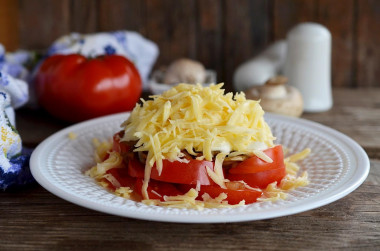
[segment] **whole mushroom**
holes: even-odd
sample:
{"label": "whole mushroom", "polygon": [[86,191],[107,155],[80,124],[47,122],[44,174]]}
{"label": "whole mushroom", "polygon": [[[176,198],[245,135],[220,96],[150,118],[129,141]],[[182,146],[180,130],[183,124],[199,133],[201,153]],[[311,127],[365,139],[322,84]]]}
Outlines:
{"label": "whole mushroom", "polygon": [[268,80],[263,86],[257,86],[249,89],[245,91],[246,96],[248,99],[259,100],[262,107],[264,111],[271,112],[288,116],[300,117],[303,111],[303,101],[301,93],[295,88],[286,84],[288,80],[285,76],[278,76]]}
{"label": "whole mushroom", "polygon": [[206,71],[204,66],[200,62],[186,58],[182,58],[174,61],[169,66],[164,76],[163,82],[166,84],[191,83],[192,84],[200,83],[204,83],[206,78]]}

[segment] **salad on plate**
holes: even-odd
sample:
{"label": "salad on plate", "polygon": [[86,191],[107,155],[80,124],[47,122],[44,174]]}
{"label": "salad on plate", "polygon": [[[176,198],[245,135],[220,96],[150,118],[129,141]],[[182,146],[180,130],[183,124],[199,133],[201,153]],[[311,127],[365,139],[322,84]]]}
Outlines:
{"label": "salad on plate", "polygon": [[235,207],[262,201],[273,201],[279,199],[286,199],[287,191],[308,184],[307,173],[298,174],[299,166],[295,163],[310,154],[310,149],[285,157],[287,150],[281,145],[276,144],[270,128],[263,118],[264,113],[259,101],[245,99],[244,93],[225,93],[221,84],[204,87],[200,85],[180,84],[159,95],[151,96],[150,100],[141,100],[141,104],[137,104],[125,122],[121,125],[122,129],[114,134],[112,141],[101,142],[94,138],[96,165],[85,172],[102,186],[119,196],[151,205],[170,207],[195,209],[229,207]]}

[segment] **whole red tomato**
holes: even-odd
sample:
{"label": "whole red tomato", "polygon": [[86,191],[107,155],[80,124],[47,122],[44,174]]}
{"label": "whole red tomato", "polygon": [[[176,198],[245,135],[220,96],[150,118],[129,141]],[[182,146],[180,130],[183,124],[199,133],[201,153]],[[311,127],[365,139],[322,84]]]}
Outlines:
{"label": "whole red tomato", "polygon": [[122,56],[116,55],[106,55],[95,58],[87,58],[78,54],[71,54],[69,55],[54,55],[46,59],[42,64],[36,76],[36,92],[39,103],[50,113],[56,117],[67,121],[76,122],[104,115],[120,112],[132,110],[139,99],[142,91],[142,82],[139,74],[132,62]]}

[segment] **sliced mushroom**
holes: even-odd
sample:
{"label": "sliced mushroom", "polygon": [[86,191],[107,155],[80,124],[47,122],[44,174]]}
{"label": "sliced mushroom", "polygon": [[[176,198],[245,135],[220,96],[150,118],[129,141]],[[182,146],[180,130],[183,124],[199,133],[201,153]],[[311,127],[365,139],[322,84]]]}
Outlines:
{"label": "sliced mushroom", "polygon": [[260,103],[264,111],[271,112],[284,115],[298,117],[302,115],[303,109],[303,101],[301,93],[295,88],[287,85],[287,78],[283,76],[278,76],[268,80],[263,86],[257,86],[252,88],[245,91],[246,97],[249,99],[257,100],[261,100]]}
{"label": "sliced mushroom", "polygon": [[206,71],[204,66],[200,62],[185,58],[183,58],[175,61],[170,64],[165,74],[163,81],[166,85],[167,84],[189,83],[193,84],[200,83],[204,83],[206,78]]}

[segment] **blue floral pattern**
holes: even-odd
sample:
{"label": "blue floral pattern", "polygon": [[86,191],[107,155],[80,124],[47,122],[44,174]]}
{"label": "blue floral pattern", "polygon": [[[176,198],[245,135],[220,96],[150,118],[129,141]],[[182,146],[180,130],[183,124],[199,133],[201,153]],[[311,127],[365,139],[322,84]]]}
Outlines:
{"label": "blue floral pattern", "polygon": [[0,89],[2,85],[4,87],[9,85],[9,81],[7,76],[4,72],[4,75],[1,71],[1,67],[2,68],[0,64]]}
{"label": "blue floral pattern", "polygon": [[110,55],[112,55],[116,53],[116,52],[115,48],[110,45],[108,45],[104,48],[105,54]]}
{"label": "blue floral pattern", "polygon": [[28,72],[23,65],[29,58],[29,53],[21,51],[12,54],[6,53],[2,45],[0,43],[0,129],[1,133],[0,142],[0,190],[3,190],[10,186],[26,184],[32,182],[33,178],[30,173],[28,162],[30,157],[30,153],[22,153],[22,147],[21,138],[13,126],[15,124],[14,117],[14,109],[24,105],[28,100],[28,85],[23,79],[28,77]]}
{"label": "blue floral pattern", "polygon": [[0,91],[5,92],[9,95],[9,99],[11,100],[11,104],[13,108],[18,108],[25,104],[28,100],[29,96],[27,83],[25,81],[28,77],[29,73],[23,65],[27,61],[29,57],[27,53],[22,51],[11,54],[6,54],[4,48],[0,43],[0,58],[4,58],[0,63]]}
{"label": "blue floral pattern", "polygon": [[85,34],[74,33],[61,37],[52,44],[48,50],[47,56],[55,54],[62,54],[79,53],[88,57],[94,57],[105,54],[110,55],[115,54],[124,56],[131,60],[136,66],[144,83],[144,88],[147,88],[148,77],[155,62],[158,56],[159,52],[157,45],[153,42],[145,38],[138,33],[129,31],[114,31],[116,32],[90,34],[84,35]]}

